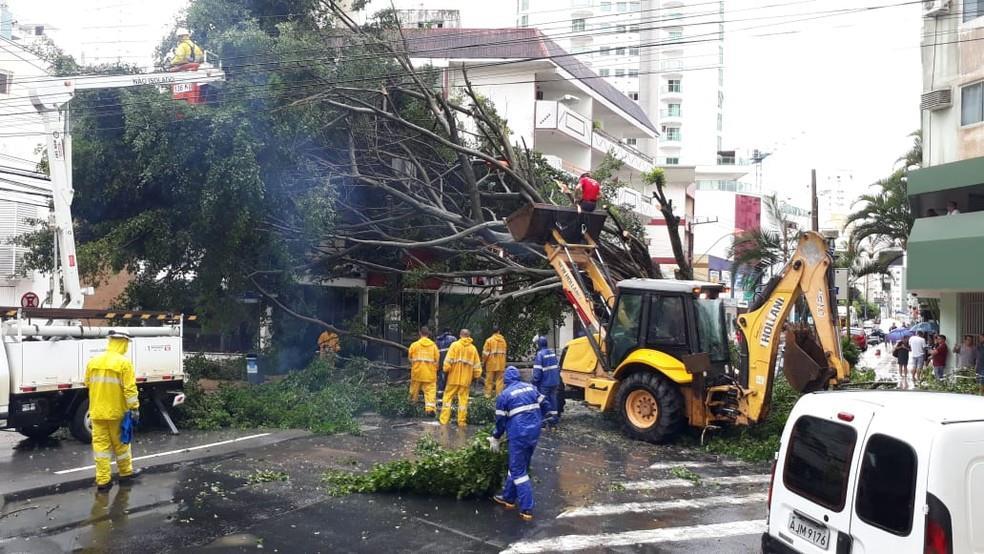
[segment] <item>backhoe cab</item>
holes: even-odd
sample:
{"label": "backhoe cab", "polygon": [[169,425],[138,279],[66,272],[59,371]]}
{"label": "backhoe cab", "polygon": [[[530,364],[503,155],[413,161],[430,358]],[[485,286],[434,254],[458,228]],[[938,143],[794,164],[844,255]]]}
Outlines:
{"label": "backhoe cab", "polygon": [[566,388],[583,391],[585,403],[602,411],[617,410],[628,435],[651,442],[667,442],[688,426],[699,428],[757,423],[766,417],[771,399],[779,337],[790,308],[806,293],[822,347],[814,341],[812,331],[801,329],[787,337],[785,372],[792,386],[800,391],[821,389],[847,379],[847,365],[841,356],[839,340],[827,306],[831,306],[826,273],[832,262],[821,236],[805,232],[795,256],[749,312],[738,317],[739,334],[751,338],[739,345],[741,368],[733,367],[722,285],[708,282],[655,279],[627,279],[614,286],[595,242],[605,217],[603,213],[579,214],[575,209],[536,204],[522,209],[507,218],[507,225],[516,240],[541,243],[586,333],[566,345],[561,356],[561,374]]}

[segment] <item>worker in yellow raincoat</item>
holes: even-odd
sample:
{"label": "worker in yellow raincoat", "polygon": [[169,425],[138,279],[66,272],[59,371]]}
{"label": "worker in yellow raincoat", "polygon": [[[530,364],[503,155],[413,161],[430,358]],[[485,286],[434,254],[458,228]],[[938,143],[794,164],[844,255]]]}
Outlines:
{"label": "worker in yellow raincoat", "polygon": [[507,342],[501,333],[498,325],[493,325],[493,333],[483,344],[482,361],[485,371],[484,393],[487,398],[494,398],[501,393],[505,386],[504,379],[504,372],[506,364]]}
{"label": "worker in yellow raincoat", "polygon": [[437,372],[440,353],[436,344],[430,337],[431,333],[428,327],[424,326],[419,329],[420,338],[409,346],[408,356],[411,366],[411,371],[409,396],[412,403],[416,403],[421,390],[423,391],[426,415],[433,416],[436,412]]}
{"label": "worker in yellow raincoat", "polygon": [[331,354],[337,354],[340,350],[340,340],[338,334],[330,330],[325,330],[319,335],[318,340],[319,357],[326,358]]}
{"label": "worker in yellow raincoat", "polygon": [[450,346],[444,361],[442,369],[447,375],[447,379],[439,422],[443,425],[450,423],[452,399],[457,398],[458,403],[457,422],[459,426],[467,425],[467,409],[472,380],[480,377],[482,368],[481,361],[468,329],[461,329],[459,339]]}
{"label": "worker in yellow raincoat", "polygon": [[139,418],[139,401],[134,369],[126,355],[130,342],[130,336],[126,333],[110,331],[107,348],[105,352],[91,359],[86,366],[85,381],[89,396],[89,414],[92,426],[92,441],[96,470],[96,486],[101,491],[109,490],[112,486],[111,461],[115,455],[121,484],[131,481],[134,476],[130,445],[121,443],[121,422],[128,409],[135,423]]}
{"label": "worker in yellow raincoat", "polygon": [[185,28],[179,28],[176,32],[178,43],[174,50],[174,55],[170,61],[172,70],[180,70],[182,66],[187,64],[202,63],[204,60],[204,53],[201,47],[200,47],[191,40],[189,31]]}

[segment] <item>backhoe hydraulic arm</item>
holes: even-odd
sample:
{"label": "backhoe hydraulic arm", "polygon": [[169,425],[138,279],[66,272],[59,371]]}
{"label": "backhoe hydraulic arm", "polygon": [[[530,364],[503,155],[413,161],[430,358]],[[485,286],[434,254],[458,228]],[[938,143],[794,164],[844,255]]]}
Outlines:
{"label": "backhoe hydraulic arm", "polygon": [[747,398],[746,415],[751,422],[759,422],[767,415],[776,373],[775,368],[780,337],[791,309],[801,297],[805,297],[814,321],[816,340],[813,339],[813,331],[807,328],[790,329],[786,334],[783,370],[792,387],[801,393],[824,389],[849,379],[849,366],[842,354],[838,331],[835,323],[836,305],[832,297],[828,275],[832,260],[823,237],[809,230],[801,235],[796,251],[790,261],[770,284],[760,300],[749,312],[738,317],[738,325],[743,334],[747,352]]}

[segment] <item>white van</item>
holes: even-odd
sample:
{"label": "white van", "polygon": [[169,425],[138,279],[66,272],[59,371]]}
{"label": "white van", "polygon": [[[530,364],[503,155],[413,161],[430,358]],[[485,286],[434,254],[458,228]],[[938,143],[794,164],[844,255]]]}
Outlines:
{"label": "white van", "polygon": [[817,392],[800,398],[785,425],[770,487],[768,529],[761,542],[765,553],[833,553],[837,554],[902,553],[950,554],[984,553],[984,398],[969,395],[898,391]]}

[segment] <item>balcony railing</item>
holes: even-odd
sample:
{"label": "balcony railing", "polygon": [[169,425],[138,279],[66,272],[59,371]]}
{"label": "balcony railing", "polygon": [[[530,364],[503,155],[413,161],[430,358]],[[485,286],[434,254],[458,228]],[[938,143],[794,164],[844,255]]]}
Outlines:
{"label": "balcony railing", "polygon": [[649,171],[655,163],[654,159],[635,148],[629,145],[622,143],[616,138],[600,129],[594,129],[592,136],[592,145],[595,149],[606,153],[612,152],[614,156],[631,167],[640,171]]}
{"label": "balcony railing", "polygon": [[651,198],[640,192],[630,188],[624,187],[618,190],[616,197],[616,203],[627,207],[638,214],[650,219],[659,217],[660,213]]}
{"label": "balcony railing", "polygon": [[556,130],[580,142],[591,145],[592,123],[589,118],[569,108],[561,102],[553,101],[537,100],[535,107],[535,129],[541,129]]}

